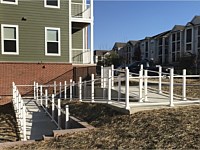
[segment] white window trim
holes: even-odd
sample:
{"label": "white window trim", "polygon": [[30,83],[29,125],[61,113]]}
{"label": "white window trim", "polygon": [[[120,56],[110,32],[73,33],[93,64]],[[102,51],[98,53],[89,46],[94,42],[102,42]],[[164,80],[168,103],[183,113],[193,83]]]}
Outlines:
{"label": "white window trim", "polygon": [[[45,27],[45,56],[61,56],[61,47],[60,44],[61,46],[60,42],[61,44],[60,32],[60,28],[49,27]],[[57,30],[58,32],[58,54],[50,53],[48,53],[47,48],[47,41],[48,43],[47,38],[47,30]]]}
{"label": "white window trim", "polygon": [[60,9],[60,0],[58,0],[58,6],[47,5],[47,0],[44,0],[44,7],[49,8],[56,8]]}
{"label": "white window trim", "polygon": [[10,2],[2,0],[0,0],[1,3],[6,4],[11,4],[18,5],[18,0],[15,0],[15,2]]}
{"label": "white window trim", "polygon": [[[19,55],[19,32],[18,28],[19,30],[18,25],[11,25],[5,24],[1,24],[1,35],[2,39],[1,37],[1,42],[2,48],[1,46],[2,54],[13,55]],[[4,27],[15,27],[16,29],[16,52],[4,52]]]}

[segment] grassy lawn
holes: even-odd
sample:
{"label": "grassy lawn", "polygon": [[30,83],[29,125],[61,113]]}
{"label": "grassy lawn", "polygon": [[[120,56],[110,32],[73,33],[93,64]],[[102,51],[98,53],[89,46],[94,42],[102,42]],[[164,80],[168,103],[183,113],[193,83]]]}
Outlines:
{"label": "grassy lawn", "polygon": [[185,107],[156,110],[138,112],[132,115],[123,115],[116,112],[107,107],[102,104],[96,104],[74,103],[74,102],[70,104],[70,113],[81,119],[85,120],[96,127],[98,129],[85,132],[72,134],[66,134],[65,136],[61,136],[48,141],[36,142],[38,143],[16,147],[12,147],[12,149],[80,149],[173,149],[200,149],[200,106],[189,106]]}

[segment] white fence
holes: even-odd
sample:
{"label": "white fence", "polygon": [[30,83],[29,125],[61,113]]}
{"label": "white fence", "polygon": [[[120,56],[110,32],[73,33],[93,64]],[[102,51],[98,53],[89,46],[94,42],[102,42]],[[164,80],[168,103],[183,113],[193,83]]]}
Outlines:
{"label": "white fence", "polygon": [[20,94],[18,89],[14,82],[13,83],[13,104],[16,115],[18,125],[20,133],[21,135],[22,133],[22,137],[23,141],[26,141],[27,140],[26,131],[26,114],[27,112],[25,104],[22,98],[21,94]]}
{"label": "white fence", "polygon": [[[78,83],[71,84],[70,85],[70,89],[74,88],[78,89],[72,94],[72,90],[70,90],[70,100],[72,100],[72,95],[76,95],[75,98],[81,101],[100,102],[113,103],[117,103],[121,105],[126,109],[130,109],[130,106],[134,106],[134,102],[139,102],[138,106],[139,105],[167,105],[172,107],[174,104],[195,103],[199,103],[200,101],[198,99],[194,100],[187,100],[186,93],[186,78],[199,78],[199,75],[186,75],[186,70],[184,69],[182,75],[174,74],[174,69],[169,67],[170,73],[162,72],[162,67],[158,65],[158,71],[144,70],[142,65],[139,74],[129,72],[129,69],[127,68],[123,71],[119,70],[115,70],[112,66],[108,68],[101,67],[101,78],[95,79],[92,73],[90,81],[82,81],[81,76]],[[182,85],[182,96],[178,98],[174,93],[174,88],[176,87],[174,82],[174,78],[182,80],[181,87]],[[154,94],[156,89],[156,96],[165,95],[165,98],[159,98],[161,99],[165,99],[165,101],[159,100],[161,101],[150,101],[152,93],[151,94],[152,88],[148,85],[153,83],[158,87],[153,91]],[[136,81],[138,85],[135,86],[135,88],[138,88],[138,91],[132,91],[132,85],[129,84],[133,81]],[[169,87],[167,94],[162,92],[162,87],[164,84]],[[121,75],[117,76],[113,76],[115,71],[121,72]],[[152,72],[158,75],[152,76],[148,76],[148,72]],[[166,77],[170,81],[167,83],[162,82]],[[151,79],[155,79],[159,81],[154,82],[148,80],[153,80]],[[133,93],[136,96],[133,100]],[[72,79],[71,82],[72,83]]]}
{"label": "white fence", "polygon": [[[87,81],[83,81],[81,76],[76,84],[71,78],[69,84],[66,82],[57,84],[56,82],[50,85],[41,85],[38,83],[34,82],[33,89],[33,97],[49,116],[59,129],[63,128],[61,124],[61,115],[64,114],[65,116],[65,128],[67,128],[69,119],[69,109],[67,104],[63,110],[61,107],[62,100],[67,100],[71,101],[75,99],[80,101],[91,102],[101,102],[110,104],[115,103],[128,110],[133,107],[133,108],[142,105],[146,106],[157,105],[167,105],[171,107],[177,104],[198,103],[199,105],[200,101],[199,98],[191,100],[189,100],[186,94],[187,84],[186,85],[187,78],[200,78],[200,75],[187,75],[185,68],[181,75],[174,74],[174,69],[170,67],[170,73],[161,72],[163,67],[159,66],[158,72],[149,70],[144,70],[142,65],[140,69],[139,74],[129,72],[129,69],[126,67],[124,71],[116,69],[112,66],[108,68],[101,67],[101,78],[95,78],[94,74],[91,75],[91,80]],[[16,85],[13,82],[13,104],[16,111],[19,126],[23,134],[23,140],[26,140],[26,107]],[[177,83],[174,83],[174,79],[180,79],[179,86],[182,86],[182,93],[177,99],[177,95],[174,94],[174,89]],[[162,85],[168,86],[168,92],[166,93],[162,91]],[[153,76],[148,76],[148,72],[152,72],[158,75]],[[119,76],[114,76],[115,71],[119,72]],[[157,86],[156,89],[152,89],[151,84]],[[153,100],[159,97],[159,96],[163,96],[158,101]],[[169,82],[165,83],[164,79],[169,79]],[[132,84],[134,81],[134,87]],[[152,96],[154,93],[154,97]]]}

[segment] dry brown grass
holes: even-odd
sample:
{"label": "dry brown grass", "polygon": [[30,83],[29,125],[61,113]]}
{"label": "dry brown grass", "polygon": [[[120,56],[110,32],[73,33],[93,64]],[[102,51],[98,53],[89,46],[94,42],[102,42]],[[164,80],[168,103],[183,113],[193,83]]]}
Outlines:
{"label": "dry brown grass", "polygon": [[[14,149],[80,149],[200,149],[200,106],[190,106],[186,107],[156,110],[138,112],[132,115],[123,115],[117,114],[108,108],[103,105],[95,104],[73,103],[70,107],[71,113],[74,114],[81,119],[89,120],[90,123],[98,127],[98,129],[89,131],[82,133],[68,134],[64,136],[59,137],[49,141],[44,141],[29,145],[25,145],[20,147],[11,148]],[[77,113],[76,105],[79,108]],[[93,114],[93,117],[90,116]]]}
{"label": "dry brown grass", "polygon": [[17,127],[16,120],[13,108],[11,103],[7,103],[9,104],[1,105],[0,106],[0,143],[5,142],[11,141],[15,141],[19,140],[19,135]]}

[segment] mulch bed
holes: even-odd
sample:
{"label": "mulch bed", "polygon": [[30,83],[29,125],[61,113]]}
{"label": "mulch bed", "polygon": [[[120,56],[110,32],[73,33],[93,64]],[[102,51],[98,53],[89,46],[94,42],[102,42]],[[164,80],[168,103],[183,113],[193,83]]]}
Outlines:
{"label": "mulch bed", "polygon": [[34,144],[12,147],[12,149],[80,149],[200,149],[200,105],[192,106],[155,110],[138,112],[134,114],[130,115],[122,115],[117,113],[104,105],[98,104],[72,103],[70,106],[70,113],[75,115],[81,119],[87,120],[91,124],[97,127],[98,129],[80,133],[70,134],[52,139],[54,140],[38,142]]}
{"label": "mulch bed", "polygon": [[17,141],[19,140],[19,134],[16,121],[15,114],[13,108],[12,103],[7,103],[9,104],[1,105],[0,106],[0,143],[4,142],[8,142]]}

